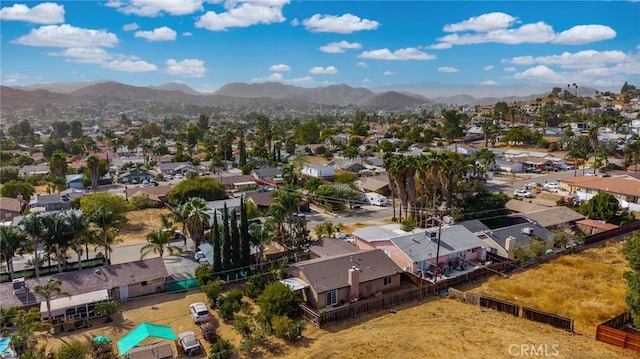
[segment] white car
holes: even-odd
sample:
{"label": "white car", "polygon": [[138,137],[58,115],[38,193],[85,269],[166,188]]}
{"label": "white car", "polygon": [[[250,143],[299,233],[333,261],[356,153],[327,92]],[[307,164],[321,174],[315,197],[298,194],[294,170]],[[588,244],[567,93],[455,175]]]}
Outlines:
{"label": "white car", "polygon": [[199,323],[204,322],[210,319],[210,313],[205,303],[201,302],[198,302],[190,304],[189,309],[192,318],[195,323]]}
{"label": "white car", "polygon": [[182,333],[178,335],[179,342],[182,349],[187,356],[191,356],[191,355],[200,353],[201,349],[201,344],[199,339],[198,339],[193,331],[188,331]]}
{"label": "white car", "polygon": [[520,197],[531,198],[532,196],[532,194],[530,192],[523,189],[516,189],[514,192],[514,196],[516,197]]}
{"label": "white car", "polygon": [[554,182],[550,182],[552,183],[546,183],[544,186],[545,189],[553,189],[555,190],[560,188],[559,184]]}

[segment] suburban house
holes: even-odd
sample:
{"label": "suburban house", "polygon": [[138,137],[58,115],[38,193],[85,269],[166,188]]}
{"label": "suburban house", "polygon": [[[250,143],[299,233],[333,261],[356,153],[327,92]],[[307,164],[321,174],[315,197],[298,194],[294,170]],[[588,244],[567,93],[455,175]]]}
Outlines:
{"label": "suburban house", "polygon": [[541,241],[545,243],[545,247],[549,249],[553,248],[553,233],[541,225],[528,219],[522,215],[510,215],[506,216],[486,219],[464,221],[459,223],[480,238],[485,244],[490,253],[506,258],[515,259],[515,249],[528,247],[532,241]]}
{"label": "suburban house", "polygon": [[282,169],[278,167],[265,167],[263,168],[259,168],[252,170],[250,174],[254,181],[261,185],[265,185],[272,184],[273,178],[281,178],[282,174]]}
{"label": "suburban house", "polygon": [[329,162],[326,166],[333,168],[335,170],[342,170],[350,172],[358,173],[365,168],[362,164],[348,159],[337,159]]}
{"label": "suburban house", "polygon": [[327,311],[358,300],[391,292],[400,288],[402,270],[383,252],[379,250],[369,250],[356,253],[350,253],[328,256],[302,261],[289,265],[288,272],[290,276],[304,281],[307,285],[303,290],[303,299],[314,309]]}
{"label": "suburban house", "polygon": [[310,163],[304,163],[302,167],[301,172],[302,176],[305,176],[314,178],[327,180],[331,180],[335,177],[335,173],[334,169],[328,166],[318,164]]}
{"label": "suburban house", "polygon": [[309,245],[309,252],[311,258],[316,258],[325,257],[344,254],[349,253],[357,253],[361,251],[360,249],[347,241],[325,236],[313,241]]}
{"label": "suburban house", "polygon": [[[417,229],[411,232],[402,231],[397,224],[367,227],[355,230],[356,245],[363,250],[370,249],[380,249],[386,254],[404,271],[413,273],[422,277],[432,277],[439,266],[439,273],[449,277],[455,275],[452,270],[457,267],[461,271],[465,270],[472,263],[480,262],[485,260],[485,250],[486,244],[473,233],[461,225],[443,226],[439,228]],[[438,239],[440,243],[438,253]]]}
{"label": "suburban house", "polygon": [[168,273],[162,258],[157,257],[122,264],[108,265],[77,271],[65,272],[39,278],[18,279],[15,284],[10,282],[0,283],[0,306],[6,308],[16,306],[20,307],[40,304],[40,311],[43,319],[48,318],[46,303],[42,301],[40,297],[34,295],[30,288],[46,283],[50,279],[56,279],[62,282],[61,289],[71,296],[62,296],[51,301],[52,314],[56,320],[63,321],[74,319],[92,318],[98,316],[94,311],[95,305],[100,302],[109,300],[124,301],[129,298],[162,292],[166,292],[166,280]]}
{"label": "suburban house", "polygon": [[125,188],[125,199],[130,200],[137,196],[147,196],[149,200],[155,203],[159,206],[166,202],[167,202],[167,196],[172,187],[171,185],[166,185],[162,186],[138,187]]}
{"label": "suburban house", "polygon": [[354,181],[354,185],[357,190],[361,192],[366,193],[373,192],[381,194],[385,196],[390,197],[391,193],[389,186],[389,179],[387,175],[377,175],[379,176],[362,177]]}
{"label": "suburban house", "polygon": [[620,227],[614,224],[592,219],[582,219],[584,220],[577,221],[576,225],[581,232],[588,236],[614,229]]}
{"label": "suburban house", "polygon": [[32,211],[39,210],[45,212],[60,210],[66,210],[70,209],[70,201],[76,198],[82,197],[86,194],[84,190],[80,190],[72,188],[59,193],[58,194],[44,195],[37,193],[32,197],[29,203],[29,207]]}
{"label": "suburban house", "polygon": [[[0,197],[0,218],[2,222],[9,222],[14,220],[12,219],[20,215],[25,204],[24,201],[19,198]],[[21,195],[18,196],[21,197]]]}
{"label": "suburban house", "polygon": [[35,165],[30,165],[24,166],[19,170],[19,174],[22,179],[24,179],[28,176],[35,175],[45,175],[49,173],[49,164],[45,162],[46,163],[42,163]]}
{"label": "suburban house", "polygon": [[519,173],[523,171],[523,167],[522,163],[516,161],[500,159],[495,159],[492,167],[487,170],[494,171],[500,171],[510,173]]}
{"label": "suburban house", "polygon": [[636,212],[640,211],[640,181],[632,176],[624,175],[618,175],[610,177],[590,176],[583,176],[564,178],[558,180],[562,187],[568,187],[569,192],[577,195],[580,200],[588,200],[601,191],[609,193],[617,198],[621,208],[624,208],[632,212]]}
{"label": "suburban house", "polygon": [[143,183],[145,180],[148,181],[155,179],[155,174],[149,171],[144,168],[135,168],[120,174],[117,178],[119,183]]}
{"label": "suburban house", "polygon": [[158,163],[157,167],[159,171],[162,175],[172,175],[179,174],[183,175],[190,171],[197,172],[197,170],[191,162],[171,162],[167,163]]}
{"label": "suburban house", "polygon": [[571,228],[575,227],[577,222],[585,218],[585,216],[565,206],[558,206],[554,207],[549,207],[539,210],[524,213],[525,217],[532,221],[537,223],[551,231],[560,230],[567,228]]}
{"label": "suburban house", "polygon": [[[240,216],[240,206],[241,198],[237,198],[233,198],[221,200],[211,201],[206,202],[207,207],[211,212],[211,214],[215,213],[217,215],[219,224],[222,224],[222,218],[224,210],[225,204],[229,215],[231,215],[232,211],[235,210],[237,215]],[[210,226],[213,222],[213,218],[212,216],[211,221]]]}
{"label": "suburban house", "polygon": [[83,183],[83,179],[84,175],[80,174],[73,174],[69,175],[65,175],[67,188],[69,188],[84,189],[85,187]]}
{"label": "suburban house", "polygon": [[233,191],[241,191],[247,188],[255,188],[257,185],[251,176],[240,175],[242,176],[235,176],[221,177],[217,180],[228,190]]}
{"label": "suburban house", "polygon": [[265,210],[270,207],[274,203],[274,199],[271,193],[272,192],[264,191],[262,192],[254,192],[246,193],[247,200],[253,202],[259,210]]}

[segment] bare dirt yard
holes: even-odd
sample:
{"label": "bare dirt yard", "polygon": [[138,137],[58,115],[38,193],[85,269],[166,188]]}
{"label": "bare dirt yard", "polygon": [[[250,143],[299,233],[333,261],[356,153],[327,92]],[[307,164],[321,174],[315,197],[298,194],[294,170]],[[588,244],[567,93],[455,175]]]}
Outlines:
{"label": "bare dirt yard", "polygon": [[[169,214],[170,210],[166,208],[149,208],[151,209],[137,210],[126,212],[127,222],[120,230],[118,239],[122,241],[118,244],[127,244],[146,243],[146,235],[150,232],[162,228],[160,220],[160,214]],[[178,223],[173,225],[178,229],[182,225]]]}

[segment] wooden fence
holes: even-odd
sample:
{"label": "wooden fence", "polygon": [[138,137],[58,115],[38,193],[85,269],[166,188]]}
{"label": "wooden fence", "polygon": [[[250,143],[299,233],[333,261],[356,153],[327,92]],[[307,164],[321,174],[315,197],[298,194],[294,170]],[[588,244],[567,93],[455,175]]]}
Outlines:
{"label": "wooden fence", "polygon": [[479,305],[484,307],[498,311],[505,312],[511,314],[515,316],[519,316],[519,309],[520,307],[516,304],[487,297],[481,296],[479,298]]}
{"label": "wooden fence", "polygon": [[631,322],[631,317],[630,312],[626,312],[597,326],[596,331],[596,340],[601,341],[606,343],[635,351],[640,352],[640,336],[623,330],[618,329]]}
{"label": "wooden fence", "polygon": [[608,239],[629,233],[640,229],[640,221],[633,221],[635,222],[628,223],[617,228],[610,230],[591,235],[585,238],[584,245],[588,245],[592,244]]}
{"label": "wooden fence", "polygon": [[531,308],[526,307],[522,307],[522,317],[526,319],[547,324],[551,325],[558,328],[564,329],[570,332],[574,332],[574,322],[572,319],[559,316],[554,314],[541,311]]}

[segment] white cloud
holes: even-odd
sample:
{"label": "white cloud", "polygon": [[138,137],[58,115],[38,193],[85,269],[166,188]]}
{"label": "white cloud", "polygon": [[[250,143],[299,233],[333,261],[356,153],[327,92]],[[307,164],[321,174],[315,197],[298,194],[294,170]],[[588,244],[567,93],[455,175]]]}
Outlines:
{"label": "white cloud", "polygon": [[65,11],[63,6],[53,3],[48,2],[39,4],[29,9],[29,7],[23,4],[15,4],[10,7],[5,7],[0,10],[0,20],[11,21],[22,21],[39,24],[55,24],[64,22]]}
{"label": "white cloud", "polygon": [[32,29],[30,33],[22,36],[12,42],[17,44],[31,46],[54,47],[67,47],[71,48],[76,47],[88,48],[97,47],[115,47],[118,43],[118,39],[115,34],[102,30],[98,30],[79,28],[66,24],[61,25],[47,25],[36,29]]}
{"label": "white cloud", "polygon": [[506,67],[508,68],[504,68],[504,71],[509,72],[515,72],[518,70],[514,67]]}
{"label": "white cloud", "polygon": [[481,85],[487,85],[489,86],[498,85],[498,83],[494,81],[490,80],[482,82],[481,81]]}
{"label": "white cloud", "polygon": [[314,14],[311,18],[306,19],[302,22],[306,29],[312,32],[325,32],[345,34],[349,34],[356,31],[367,30],[374,30],[381,26],[379,22],[372,20],[364,19],[348,13],[341,16]]}
{"label": "white cloud", "polygon": [[340,42],[333,42],[326,45],[320,47],[319,49],[324,52],[329,53],[343,53],[350,49],[359,49],[363,46],[359,43],[352,43],[345,41]]}
{"label": "white cloud", "polygon": [[148,17],[155,17],[165,13],[171,15],[186,15],[203,10],[202,4],[204,0],[132,0],[128,1],[110,0],[105,5],[109,7],[116,8],[118,11],[128,15],[134,15]]}
{"label": "white cloud", "polygon": [[484,67],[483,70],[486,71],[490,71],[494,69],[494,66],[492,65],[488,65]]}
{"label": "white cloud", "polygon": [[444,42],[454,45],[466,45],[486,43],[520,44],[525,43],[544,43],[552,41],[555,37],[555,33],[552,27],[543,22],[538,22],[533,24],[527,24],[515,29],[501,29],[492,31],[485,33],[469,33],[461,34],[455,33],[436,39],[440,42]]}
{"label": "white cloud", "polygon": [[186,77],[202,77],[206,74],[206,69],[204,66],[204,61],[196,59],[185,59],[179,62],[174,59],[168,59],[165,64],[165,72],[171,75],[176,75]]}
{"label": "white cloud", "polygon": [[369,83],[371,80],[369,78],[365,78],[360,82],[365,83]]}
{"label": "white cloud", "polygon": [[108,60],[112,59],[113,55],[107,52],[101,48],[67,48],[62,51],[58,52],[51,52],[47,55],[54,56],[59,56],[66,57],[68,61],[83,63],[104,64]]}
{"label": "white cloud", "polygon": [[386,48],[369,51],[365,51],[356,57],[360,58],[364,58],[382,60],[431,60],[436,58],[436,56],[428,54],[419,50],[415,48],[409,48],[399,49],[393,52]]}
{"label": "white cloud", "polygon": [[290,66],[289,66],[285,64],[277,64],[269,67],[269,71],[281,71],[281,72],[285,71],[289,71],[291,70]]}
{"label": "white cloud", "polygon": [[136,61],[126,60],[122,61],[118,60],[114,60],[103,65],[103,67],[114,70],[118,71],[127,72],[149,72],[157,70],[157,66],[143,61]]}
{"label": "white cloud", "polygon": [[459,69],[458,69],[454,67],[444,66],[446,67],[439,67],[437,70],[440,72],[448,73],[452,73],[459,72]]}
{"label": "white cloud", "polygon": [[357,65],[356,66],[364,68],[368,68],[369,66],[364,62],[359,62],[355,64]]}
{"label": "white cloud", "polygon": [[182,35],[184,37],[191,37],[192,35],[192,33],[190,32],[183,32]]}
{"label": "white cloud", "polygon": [[339,73],[337,68],[333,66],[329,66],[325,68],[318,66],[311,68],[308,73],[315,74],[335,74]]}
{"label": "white cloud", "polygon": [[444,43],[445,42],[441,43],[435,44],[428,46],[429,49],[439,50],[452,48],[450,47],[454,46],[450,43]]}
{"label": "white cloud", "polygon": [[149,41],[174,41],[177,35],[176,31],[168,27],[164,26],[163,27],[157,28],[151,31],[138,31],[133,35],[137,38],[143,38]]}
{"label": "white cloud", "polygon": [[445,25],[443,31],[448,32],[472,31],[479,32],[488,32],[500,29],[505,29],[509,27],[517,21],[517,18],[507,14],[499,12],[495,12],[491,13],[485,14],[476,17],[472,17],[459,23]]}
{"label": "white cloud", "polygon": [[123,26],[123,30],[126,31],[133,31],[138,29],[139,27],[139,25],[138,24],[134,22],[135,23],[126,24]]}
{"label": "white cloud", "polygon": [[310,84],[315,82],[314,78],[310,76],[303,76],[305,77],[290,79],[285,81],[286,83],[297,84]]}
{"label": "white cloud", "polygon": [[225,31],[229,28],[236,27],[247,27],[252,25],[261,24],[281,23],[285,21],[285,17],[282,13],[282,7],[290,2],[287,0],[263,0],[243,1],[229,0],[224,3],[226,12],[218,13],[210,11],[201,16],[195,24],[196,27],[214,31]]}
{"label": "white cloud", "polygon": [[290,21],[290,25],[296,27],[294,26],[299,26],[300,24],[300,23],[299,19],[295,18],[294,19]]}
{"label": "white cloud", "polygon": [[515,57],[508,61],[510,63],[515,65],[519,65],[526,66],[531,65],[535,63],[535,61],[532,56],[521,56],[519,57]]}
{"label": "white cloud", "polygon": [[551,43],[569,45],[579,45],[615,38],[617,32],[608,26],[600,25],[579,25],[558,34]]}
{"label": "white cloud", "polygon": [[252,82],[282,82],[284,79],[283,75],[279,73],[275,73],[263,78],[255,78],[250,81]]}
{"label": "white cloud", "polygon": [[390,76],[395,75],[398,73],[396,72],[390,71],[386,71],[382,74],[385,76]]}

